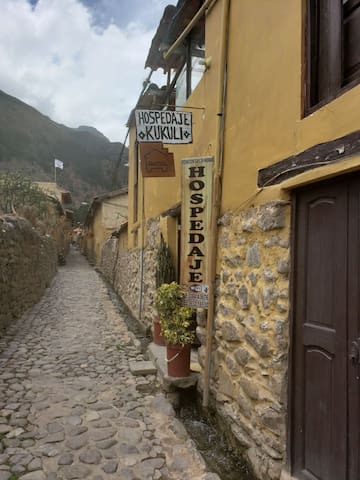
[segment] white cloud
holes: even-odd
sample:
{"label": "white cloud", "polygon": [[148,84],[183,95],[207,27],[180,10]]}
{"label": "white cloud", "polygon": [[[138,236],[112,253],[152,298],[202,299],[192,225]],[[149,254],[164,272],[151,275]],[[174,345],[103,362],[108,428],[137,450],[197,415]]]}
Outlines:
{"label": "white cloud", "polygon": [[[123,28],[111,23],[101,30],[93,24],[91,13],[79,0],[40,0],[34,10],[26,0],[1,0],[0,31],[0,89],[23,100],[58,122],[74,127],[84,124],[94,126],[114,141],[122,141],[126,131],[124,124],[140,93],[143,81],[147,74],[143,67],[148,50],[163,7],[167,4],[166,0],[155,0],[160,13],[151,29],[138,21],[140,17]],[[150,10],[152,2],[145,1],[144,5]],[[145,16],[142,9],[141,17]]]}

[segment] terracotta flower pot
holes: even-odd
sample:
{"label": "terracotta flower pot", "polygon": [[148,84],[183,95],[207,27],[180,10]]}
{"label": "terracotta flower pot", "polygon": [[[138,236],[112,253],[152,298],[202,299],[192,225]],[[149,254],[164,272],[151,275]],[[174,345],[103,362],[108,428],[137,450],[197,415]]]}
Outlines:
{"label": "terracotta flower pot", "polygon": [[179,345],[167,344],[167,363],[168,375],[174,377],[186,377],[190,375],[190,365],[191,345]]}
{"label": "terracotta flower pot", "polygon": [[161,333],[161,326],[159,321],[158,318],[154,318],[153,323],[153,342],[157,345],[161,346],[165,346],[165,342],[163,337]]}

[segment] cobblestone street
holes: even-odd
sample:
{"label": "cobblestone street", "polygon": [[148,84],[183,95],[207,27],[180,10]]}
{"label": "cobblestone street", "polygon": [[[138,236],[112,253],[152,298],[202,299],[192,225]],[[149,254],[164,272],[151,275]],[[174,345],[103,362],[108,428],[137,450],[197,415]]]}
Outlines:
{"label": "cobblestone street", "polygon": [[156,375],[133,376],[129,368],[129,361],[144,359],[134,339],[109,297],[106,286],[98,275],[78,252],[71,250],[66,267],[60,267],[57,276],[41,301],[10,328],[0,342],[0,480],[16,479],[33,480],[78,479],[88,478],[94,480],[109,479],[128,480],[164,479],[214,480],[220,477],[206,472],[206,466],[179,420],[175,418],[173,408],[159,389],[154,389]]}

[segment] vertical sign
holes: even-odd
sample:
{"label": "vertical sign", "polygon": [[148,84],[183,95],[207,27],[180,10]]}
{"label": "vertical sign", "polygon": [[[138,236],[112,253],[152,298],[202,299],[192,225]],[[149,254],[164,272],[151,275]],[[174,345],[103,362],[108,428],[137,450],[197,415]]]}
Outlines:
{"label": "vertical sign", "polygon": [[185,290],[184,304],[196,308],[207,308],[208,304],[208,256],[213,184],[213,171],[214,157],[209,157],[182,159],[182,189],[181,262],[181,283]]}

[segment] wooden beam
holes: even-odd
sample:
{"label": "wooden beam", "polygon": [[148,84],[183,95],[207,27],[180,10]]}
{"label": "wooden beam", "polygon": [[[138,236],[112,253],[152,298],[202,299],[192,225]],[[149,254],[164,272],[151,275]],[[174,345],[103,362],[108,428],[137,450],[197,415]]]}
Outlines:
{"label": "wooden beam", "polygon": [[285,180],[293,177],[305,171],[316,168],[325,164],[334,163],[348,156],[360,153],[360,129],[343,137],[327,142],[316,145],[302,152],[275,163],[265,168],[259,170],[258,175],[258,184],[259,188],[278,184]]}

